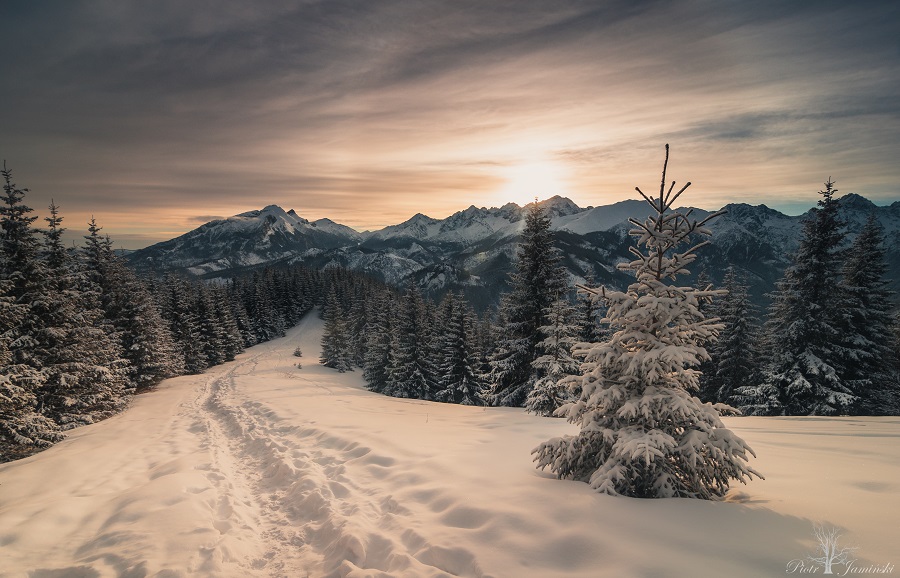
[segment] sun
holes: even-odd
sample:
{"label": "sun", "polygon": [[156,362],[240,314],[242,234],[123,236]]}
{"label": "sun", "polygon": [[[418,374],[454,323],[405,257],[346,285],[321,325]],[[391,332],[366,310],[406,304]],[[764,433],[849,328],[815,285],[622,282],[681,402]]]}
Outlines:
{"label": "sun", "polygon": [[557,195],[566,196],[566,171],[564,166],[557,162],[546,160],[536,161],[519,163],[506,167],[501,171],[500,176],[505,179],[505,184],[498,190],[497,197],[502,203],[513,202],[522,206],[534,201],[536,197],[541,200]]}

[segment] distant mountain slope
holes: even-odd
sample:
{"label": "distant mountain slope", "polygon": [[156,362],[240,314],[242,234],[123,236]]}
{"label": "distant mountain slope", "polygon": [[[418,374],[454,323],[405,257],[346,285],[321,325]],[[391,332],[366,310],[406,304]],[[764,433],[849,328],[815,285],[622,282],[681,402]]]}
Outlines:
{"label": "distant mountain slope", "polygon": [[[498,208],[471,207],[439,220],[420,213],[406,221],[377,231],[361,233],[325,218],[312,222],[274,205],[221,220],[213,221],[179,237],[132,253],[126,257],[135,269],[154,274],[177,272],[210,278],[227,277],[237,271],[272,264],[303,263],[316,267],[339,266],[366,272],[394,284],[413,282],[437,297],[450,290],[462,291],[481,308],[497,302],[515,258],[519,234],[524,226],[525,208],[511,203]],[[772,289],[796,246],[805,216],[788,216],[762,205],[729,204],[724,215],[711,222],[712,243],[703,250],[693,273],[705,269],[715,283],[730,264],[744,272],[758,302]],[[574,283],[592,275],[597,281],[623,287],[630,279],[615,269],[617,263],[630,258],[629,218],[643,219],[648,212],[644,201],[628,200],[605,206],[581,208],[567,198],[557,196],[541,202],[552,217],[552,227],[557,233],[557,243]],[[851,237],[873,212],[886,230],[891,279],[900,281],[900,202],[882,208],[853,193],[838,200]],[[693,209],[698,218],[709,214],[708,210]]]}
{"label": "distant mountain slope", "polygon": [[361,240],[361,235],[353,229],[327,219],[311,222],[299,216],[292,210],[287,212],[275,205],[207,223],[179,237],[131,253],[127,258],[137,269],[156,272],[183,271],[200,276],[292,258],[303,252],[334,249]]}

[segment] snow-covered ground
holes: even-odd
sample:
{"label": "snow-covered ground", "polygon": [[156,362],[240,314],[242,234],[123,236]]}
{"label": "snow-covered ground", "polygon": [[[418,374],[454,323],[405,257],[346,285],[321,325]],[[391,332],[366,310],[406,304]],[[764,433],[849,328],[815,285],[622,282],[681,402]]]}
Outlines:
{"label": "snow-covered ground", "polygon": [[[573,430],[564,420],[535,417],[510,408],[476,408],[388,398],[365,391],[359,373],[340,374],[317,365],[322,322],[310,315],[284,339],[255,347],[232,362],[200,375],[167,380],[156,391],[139,397],[125,414],[72,432],[68,440],[34,457],[0,466],[0,576],[59,577],[303,576],[686,577],[784,576],[791,560],[804,559],[814,552],[813,523],[842,528],[841,545],[856,546],[857,569],[869,563],[900,565],[900,418],[735,418],[726,421],[759,453],[752,465],[768,478],[735,488],[726,502],[625,499],[596,494],[584,483],[561,481],[534,469],[529,451],[541,441]],[[299,360],[291,355],[298,343],[306,356]],[[815,562],[805,561],[806,567],[822,572]]]}

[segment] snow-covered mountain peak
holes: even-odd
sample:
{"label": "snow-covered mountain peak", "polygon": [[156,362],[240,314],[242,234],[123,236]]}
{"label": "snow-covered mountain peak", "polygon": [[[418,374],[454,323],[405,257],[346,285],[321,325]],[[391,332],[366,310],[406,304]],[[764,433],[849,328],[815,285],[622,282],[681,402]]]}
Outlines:
{"label": "snow-covered mountain peak", "polygon": [[436,220],[422,213],[417,213],[406,222],[407,223],[417,225],[426,225],[434,222]]}
{"label": "snow-covered mountain peak", "polygon": [[289,215],[280,206],[272,204],[267,206],[262,209],[258,209],[249,211],[235,215],[235,217],[250,218],[264,217],[270,215],[278,217],[279,216],[285,216]]}
{"label": "snow-covered mountain peak", "polygon": [[[322,218],[310,223],[311,226],[321,231],[333,234],[339,236],[347,237],[359,241],[363,236],[357,231],[347,226],[335,222],[327,218]],[[293,210],[288,213],[289,214],[293,213]]]}
{"label": "snow-covered mountain peak", "polygon": [[648,213],[648,207],[644,200],[626,200],[609,205],[595,207],[561,216],[555,219],[553,224],[555,229],[566,230],[578,234],[586,234],[592,232],[609,230],[626,221],[631,217],[642,218]]}
{"label": "snow-covered mountain peak", "polygon": [[538,205],[544,208],[551,217],[564,217],[585,211],[570,199],[559,195],[556,195],[548,199],[538,202]]}
{"label": "snow-covered mountain peak", "polygon": [[876,209],[876,205],[871,201],[855,193],[850,193],[837,199],[839,206],[845,210],[871,212]]}
{"label": "snow-covered mountain peak", "polygon": [[363,236],[368,239],[384,240],[394,238],[406,238],[410,237],[419,239],[423,239],[428,237],[435,233],[438,226],[439,221],[421,213],[416,213],[413,217],[397,225],[389,226],[377,231],[367,233]]}

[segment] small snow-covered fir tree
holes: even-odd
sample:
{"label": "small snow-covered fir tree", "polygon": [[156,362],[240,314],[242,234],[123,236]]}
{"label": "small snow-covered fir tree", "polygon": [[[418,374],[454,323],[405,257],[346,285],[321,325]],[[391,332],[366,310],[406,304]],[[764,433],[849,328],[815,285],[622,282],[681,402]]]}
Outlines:
{"label": "small snow-covered fir tree", "polygon": [[538,349],[541,354],[532,364],[538,375],[536,382],[526,398],[525,407],[527,411],[542,416],[551,416],[558,408],[572,400],[572,389],[578,387],[576,379],[571,379],[578,371],[580,363],[572,356],[571,351],[574,344],[580,341],[577,337],[579,327],[571,323],[575,315],[575,310],[565,297],[555,300],[547,309],[546,315],[548,324],[538,328],[544,338],[538,345]]}
{"label": "small snow-covered fir tree", "polygon": [[585,481],[601,493],[649,498],[676,497],[715,499],[723,497],[733,479],[742,482],[760,475],[746,464],[752,451],[743,440],[724,427],[717,408],[690,395],[698,387],[698,376],[693,367],[708,357],[703,344],[715,337],[718,326],[705,320],[699,310],[698,299],[721,294],[670,285],[666,281],[686,272],[700,244],[678,253],[674,249],[695,234],[710,235],[704,224],[717,214],[697,223],[686,214],[670,210],[672,205],[690,183],[673,195],[674,183],[665,191],[668,144],[659,197],[652,199],[637,189],[654,210],[646,221],[630,220],[635,226],[631,233],[646,251],[630,248],[636,259],[619,267],[634,272],[637,279],[625,292],[597,290],[608,302],[607,321],[614,333],[607,342],[580,345],[576,353],[584,357],[581,396],[559,410],[581,429],[577,435],[551,439],[533,450],[538,468],[548,468],[559,477]]}

